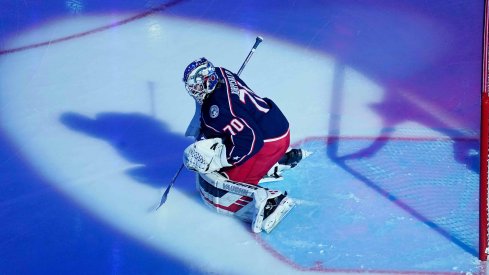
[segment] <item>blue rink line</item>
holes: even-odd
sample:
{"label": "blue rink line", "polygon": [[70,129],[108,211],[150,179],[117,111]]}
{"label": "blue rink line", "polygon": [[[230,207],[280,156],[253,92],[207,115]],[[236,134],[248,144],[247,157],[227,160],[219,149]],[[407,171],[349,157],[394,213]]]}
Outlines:
{"label": "blue rink line", "polygon": [[[477,274],[481,268],[477,257],[478,239],[478,173],[470,169],[478,157],[470,158],[472,153],[469,149],[478,146],[478,140],[462,140],[407,140],[385,139],[381,145],[370,139],[338,139],[307,141],[300,147],[313,152],[312,156],[300,163],[298,167],[287,172],[284,181],[266,184],[268,188],[286,190],[299,203],[270,235],[261,234],[264,244],[280,258],[299,269],[329,272],[361,272],[365,271],[402,274],[423,273],[451,273],[470,272]],[[461,164],[459,155],[461,149],[468,155]]]}

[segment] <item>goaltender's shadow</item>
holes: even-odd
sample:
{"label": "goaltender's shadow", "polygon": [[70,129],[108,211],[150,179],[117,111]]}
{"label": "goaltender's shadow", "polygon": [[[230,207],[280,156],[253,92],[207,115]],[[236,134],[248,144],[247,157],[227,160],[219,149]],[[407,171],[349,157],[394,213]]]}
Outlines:
{"label": "goaltender's shadow", "polygon": [[[108,142],[122,156],[136,166],[129,169],[125,173],[137,181],[156,188],[167,187],[182,162],[182,152],[193,140],[170,132],[166,124],[152,117],[139,113],[99,113],[93,118],[68,111],[60,116],[61,123],[70,129]],[[181,171],[178,188],[187,194],[195,196],[195,185],[192,174],[187,171]]]}

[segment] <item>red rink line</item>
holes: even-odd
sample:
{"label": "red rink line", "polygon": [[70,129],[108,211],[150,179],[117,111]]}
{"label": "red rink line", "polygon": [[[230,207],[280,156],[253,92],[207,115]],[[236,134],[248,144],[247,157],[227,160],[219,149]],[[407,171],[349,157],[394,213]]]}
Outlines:
{"label": "red rink line", "polygon": [[[335,273],[356,274],[373,274],[378,274],[413,275],[455,275],[466,274],[464,273],[458,272],[416,271],[407,271],[385,270],[361,269],[335,269],[331,268],[323,267],[322,262],[316,262],[315,266],[311,267],[305,267],[301,266],[282,255],[273,248],[265,241],[261,238],[259,234],[252,233],[255,240],[267,251],[273,256],[282,262],[283,262],[297,270],[307,272]],[[479,272],[472,273],[470,274],[479,275],[486,274],[486,268],[481,264]]]}
{"label": "red rink line", "polygon": [[54,44],[75,39],[103,31],[123,25],[143,18],[158,12],[163,11],[182,2],[184,0],[174,0],[167,3],[158,6],[147,11],[117,22],[90,30],[60,38],[43,42],[33,44],[5,50],[0,50],[0,56],[3,55],[10,54],[27,50],[37,48]]}
{"label": "red rink line", "polygon": [[420,142],[441,141],[460,141],[464,142],[473,141],[477,141],[481,139],[475,136],[459,137],[399,137],[381,136],[375,137],[377,136],[317,136],[315,137],[308,137],[293,143],[292,146],[298,146],[304,143],[314,141],[344,140],[368,140],[387,141],[391,140],[392,141],[411,141],[416,142],[416,141]]}
{"label": "red rink line", "polygon": [[[451,275],[462,274],[459,272],[437,271],[407,271],[385,270],[357,269],[336,269],[324,267],[322,262],[317,262],[315,266],[311,267],[304,267],[299,265],[281,254],[271,246],[271,245],[261,238],[259,234],[253,234],[254,239],[267,251],[277,259],[297,270],[307,272],[335,273],[356,274],[367,273],[382,274],[411,275],[420,275],[424,274],[429,275]],[[310,137],[297,141],[290,145],[293,147],[298,147],[306,142],[319,141],[328,142],[331,140],[383,140],[423,142],[438,141],[478,141],[480,137],[456,137],[452,138],[448,137],[397,137],[381,136],[377,137],[345,136],[318,136],[314,137]],[[487,274],[487,267],[485,262],[480,262],[479,271],[471,274]]]}

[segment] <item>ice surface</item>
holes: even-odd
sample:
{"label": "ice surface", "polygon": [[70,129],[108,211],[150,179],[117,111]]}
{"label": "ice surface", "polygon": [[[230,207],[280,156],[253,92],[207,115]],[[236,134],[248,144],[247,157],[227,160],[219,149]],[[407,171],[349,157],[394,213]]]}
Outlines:
{"label": "ice surface", "polygon": [[[484,273],[484,265],[477,260],[479,107],[483,3],[479,1],[274,1],[125,1],[70,0],[66,1],[40,1],[0,2],[3,26],[0,30],[0,154],[1,158],[0,217],[3,222],[0,232],[0,274],[108,274],[261,274],[330,273],[433,274]],[[284,181],[265,183],[269,187],[287,190],[299,203],[271,234],[252,235],[248,224],[214,213],[204,206],[195,190],[194,176],[186,170],[178,178],[166,204],[157,212],[149,212],[181,164],[181,152],[192,140],[183,136],[195,106],[180,82],[184,67],[192,60],[204,55],[216,65],[237,70],[259,34],[265,38],[241,75],[258,94],[274,99],[290,120],[293,143],[315,153],[287,173]]]}

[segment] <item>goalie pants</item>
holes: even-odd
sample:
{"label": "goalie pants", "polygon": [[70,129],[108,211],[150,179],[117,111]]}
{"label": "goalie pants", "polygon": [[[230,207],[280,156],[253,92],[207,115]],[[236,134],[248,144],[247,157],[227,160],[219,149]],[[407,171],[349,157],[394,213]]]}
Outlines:
{"label": "goalie pants", "polygon": [[290,131],[288,130],[285,134],[277,138],[265,140],[263,146],[258,153],[253,156],[241,165],[225,169],[221,171],[224,174],[230,179],[234,181],[242,182],[256,185],[267,173],[272,167],[275,164],[284,156],[290,144]]}

